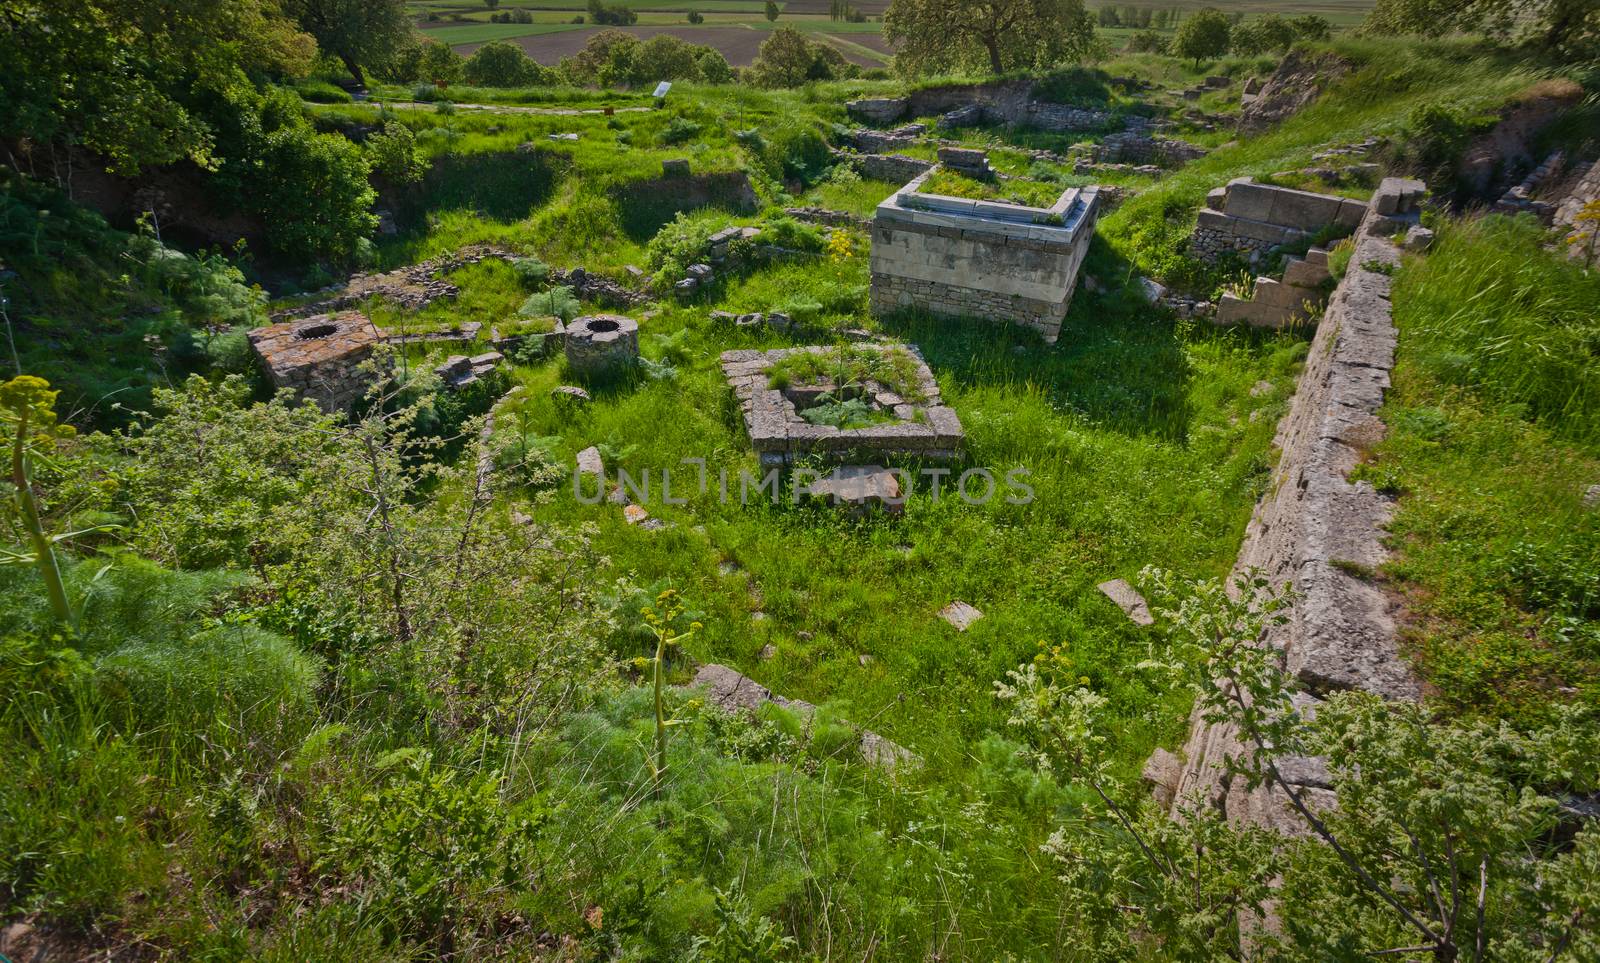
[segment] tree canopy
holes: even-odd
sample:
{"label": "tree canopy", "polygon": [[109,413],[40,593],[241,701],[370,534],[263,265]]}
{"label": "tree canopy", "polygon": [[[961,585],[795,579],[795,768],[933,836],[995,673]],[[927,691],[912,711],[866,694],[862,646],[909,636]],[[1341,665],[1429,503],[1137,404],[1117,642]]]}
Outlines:
{"label": "tree canopy", "polygon": [[1173,40],[1172,53],[1177,56],[1194,59],[1197,66],[1201,60],[1226,54],[1230,46],[1232,25],[1227,15],[1213,8],[1206,8],[1192,15],[1180,25]]}
{"label": "tree canopy", "polygon": [[406,12],[404,0],[284,0],[283,9],[314,37],[323,51],[339,58],[359,84],[365,84],[364,68],[379,66],[400,51],[412,36],[412,24]]}
{"label": "tree canopy", "polygon": [[986,69],[994,75],[1017,69],[1047,67],[1083,58],[1095,45],[1094,18],[1079,0],[893,0],[884,18],[884,36],[897,47],[896,66],[903,73],[920,74],[951,70]]}
{"label": "tree canopy", "polygon": [[146,167],[188,160],[204,167],[214,167],[215,124],[205,115],[209,104],[232,88],[249,87],[251,76],[300,76],[309,70],[316,45],[265,0],[87,0],[70,4],[37,0],[7,0],[0,23],[0,63],[0,138],[83,146],[104,158],[108,167],[129,176]]}

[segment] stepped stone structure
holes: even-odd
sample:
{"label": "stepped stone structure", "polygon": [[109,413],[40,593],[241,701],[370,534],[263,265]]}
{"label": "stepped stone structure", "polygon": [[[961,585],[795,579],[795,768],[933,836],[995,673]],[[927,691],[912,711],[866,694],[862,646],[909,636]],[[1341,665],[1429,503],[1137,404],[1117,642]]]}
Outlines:
{"label": "stepped stone structure", "polygon": [[248,332],[249,343],[274,388],[292,388],[303,398],[313,401],[330,414],[346,413],[361,396],[370,382],[359,366],[371,357],[374,347],[384,340],[385,334],[359,311],[346,311],[264,326]]}
{"label": "stepped stone structure", "polygon": [[1089,245],[1099,207],[1098,188],[1070,188],[1048,209],[923,193],[921,188],[931,172],[920,175],[877,207],[871,231],[871,307],[876,314],[911,308],[941,315],[978,318],[1015,323],[1037,330],[1049,344],[1056,340],[1076,286],[1077,274]]}
{"label": "stepped stone structure", "polygon": [[[1398,341],[1390,306],[1391,271],[1400,264],[1400,249],[1389,239],[1416,223],[1415,202],[1421,183],[1390,178],[1377,192],[1358,231],[1349,271],[1335,291],[1313,341],[1290,411],[1279,427],[1277,444],[1282,453],[1267,493],[1257,505],[1235,565],[1236,574],[1257,569],[1278,589],[1291,582],[1296,593],[1286,624],[1269,629],[1261,643],[1271,647],[1302,686],[1294,711],[1313,716],[1321,699],[1337,690],[1361,690],[1389,699],[1415,700],[1421,697],[1421,685],[1398,652],[1395,603],[1362,572],[1376,570],[1388,557],[1381,540],[1392,511],[1392,500],[1349,475],[1386,430],[1378,415],[1389,385]],[[1231,725],[1207,723],[1197,711],[1181,756],[1159,749],[1144,770],[1159,799],[1183,808],[1193,800],[1222,809],[1231,823],[1271,828],[1290,836],[1308,831],[1281,788],[1271,784],[1250,788],[1229,772],[1225,761],[1248,751]],[[1313,812],[1337,804],[1325,759],[1283,756],[1276,763],[1285,780]]]}
{"label": "stepped stone structure", "polygon": [[1256,183],[1252,177],[1236,179],[1209,193],[1206,208],[1200,212],[1196,229],[1190,240],[1190,253],[1204,260],[1214,261],[1225,253],[1233,252],[1254,262],[1282,247],[1304,239],[1330,225],[1352,231],[1366,212],[1367,204],[1352,199]]}
{"label": "stepped stone structure", "polygon": [[1314,247],[1302,258],[1289,258],[1282,280],[1258,276],[1252,297],[1247,299],[1226,291],[1218,302],[1215,323],[1220,325],[1245,324],[1255,327],[1280,329],[1308,319],[1314,310],[1323,306],[1327,299],[1326,283],[1331,280],[1328,264],[1328,251]]}

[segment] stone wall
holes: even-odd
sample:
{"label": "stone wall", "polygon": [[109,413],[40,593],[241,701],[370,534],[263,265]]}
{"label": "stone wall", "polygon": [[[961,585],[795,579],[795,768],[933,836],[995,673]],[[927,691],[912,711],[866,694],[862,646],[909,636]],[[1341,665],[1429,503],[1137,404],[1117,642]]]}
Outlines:
{"label": "stone wall", "polygon": [[[1319,700],[1335,690],[1359,689],[1392,699],[1418,699],[1421,686],[1399,654],[1396,639],[1396,606],[1381,589],[1358,573],[1380,567],[1388,555],[1380,541],[1393,504],[1365,481],[1351,482],[1350,473],[1386,430],[1377,414],[1389,386],[1397,339],[1390,306],[1391,272],[1400,262],[1399,249],[1386,237],[1396,226],[1375,204],[1359,229],[1348,273],[1334,293],[1314,339],[1290,411],[1279,427],[1277,443],[1282,453],[1267,494],[1255,508],[1234,571],[1257,569],[1278,589],[1291,582],[1297,595],[1286,624],[1269,630],[1263,642],[1277,650],[1304,690],[1296,699],[1298,711],[1313,714]],[[1193,795],[1222,810],[1236,825],[1260,825],[1294,835],[1305,831],[1281,790],[1262,787],[1250,790],[1227,773],[1224,759],[1242,753],[1238,733],[1228,726],[1208,724],[1196,714],[1181,759],[1159,749],[1145,772],[1162,798],[1184,800]],[[1313,808],[1334,805],[1326,764],[1320,759],[1283,757],[1277,761],[1288,782],[1302,790]]]}
{"label": "stone wall", "polygon": [[1330,224],[1353,230],[1366,212],[1367,204],[1353,199],[1255,183],[1253,178],[1237,178],[1207,195],[1207,208],[1201,211],[1189,245],[1191,255],[1207,261],[1213,261],[1231,251],[1254,264],[1280,247],[1304,240]]}
{"label": "stone wall", "polygon": [[836,158],[848,161],[862,178],[903,183],[929,171],[933,166],[931,162],[899,154],[854,154],[836,153]]}
{"label": "stone wall", "polygon": [[871,233],[871,305],[876,314],[911,308],[936,314],[1007,321],[1034,328],[1051,344],[1058,337],[1093,230],[1099,201],[1097,188],[1068,189],[1050,210],[918,193],[922,176],[877,207]]}
{"label": "stone wall", "polygon": [[[1579,165],[1580,170],[1574,170],[1573,187],[1557,205],[1553,218],[1554,225],[1572,232],[1581,226],[1576,223],[1576,217],[1586,204],[1600,199],[1600,160],[1584,165]],[[1587,258],[1593,250],[1588,240],[1580,239],[1569,245],[1569,256],[1576,258]],[[1580,228],[1586,231],[1600,230],[1600,225],[1586,224]]]}
{"label": "stone wall", "polygon": [[1153,137],[1145,129],[1132,129],[1107,136],[1090,150],[1095,162],[1175,167],[1206,155],[1207,151],[1203,148],[1184,141]]}

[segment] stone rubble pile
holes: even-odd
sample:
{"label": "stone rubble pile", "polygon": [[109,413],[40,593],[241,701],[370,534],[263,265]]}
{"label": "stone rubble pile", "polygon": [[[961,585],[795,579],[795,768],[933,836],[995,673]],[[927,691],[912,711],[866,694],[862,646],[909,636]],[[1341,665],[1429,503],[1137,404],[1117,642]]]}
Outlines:
{"label": "stone rubble pile", "polygon": [[332,313],[362,304],[370,297],[379,297],[405,310],[419,310],[437,299],[452,299],[460,295],[458,286],[438,276],[488,259],[513,260],[518,256],[508,250],[488,245],[476,245],[389,272],[353,275],[332,297],[312,303],[291,307],[274,313],[270,319],[275,322],[316,314]]}
{"label": "stone rubble pile", "polygon": [[1169,168],[1179,166],[1206,155],[1206,149],[1180,140],[1153,137],[1146,130],[1130,130],[1109,135],[1089,150],[1094,161],[1102,163],[1127,163],[1143,165],[1158,165]]}
{"label": "stone rubble pile", "polygon": [[551,284],[569,286],[578,298],[605,306],[620,309],[628,309],[645,305],[653,300],[648,292],[627,287],[607,277],[590,272],[580,266],[567,271],[558,269],[551,271]]}
{"label": "stone rubble pile", "polygon": [[786,215],[799,221],[833,227],[865,229],[871,224],[868,219],[846,212],[811,206],[805,207],[789,207],[784,210]]}

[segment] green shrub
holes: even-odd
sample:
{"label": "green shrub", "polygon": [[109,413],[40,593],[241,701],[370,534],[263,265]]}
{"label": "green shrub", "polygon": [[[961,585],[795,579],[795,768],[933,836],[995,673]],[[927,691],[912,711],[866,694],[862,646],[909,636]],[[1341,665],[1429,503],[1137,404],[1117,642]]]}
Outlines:
{"label": "green shrub", "polygon": [[675,145],[683,143],[698,136],[702,129],[700,124],[684,117],[679,116],[672,118],[658,138],[663,145]]}
{"label": "green shrub", "polygon": [[537,290],[547,283],[551,275],[551,267],[536,257],[522,257],[512,262],[512,269],[522,287],[532,290]]}
{"label": "green shrub", "polygon": [[372,173],[398,184],[410,184],[420,180],[428,167],[417,153],[415,136],[409,128],[395,121],[386,121],[379,132],[368,137],[363,145]]}
{"label": "green shrub", "polygon": [[493,40],[478,48],[464,63],[462,75],[466,83],[477,87],[506,88],[538,85],[547,82],[544,69],[524,53],[521,47],[502,40]]}
{"label": "green shrub", "polygon": [[680,212],[657,232],[647,245],[646,254],[648,269],[654,274],[657,287],[668,286],[684,275],[688,267],[704,257],[714,226],[705,218],[694,218]]}
{"label": "green shrub", "polygon": [[526,317],[543,317],[554,316],[565,322],[577,316],[581,310],[581,303],[569,286],[559,285],[547,290],[530,295],[518,309],[518,313]]}

